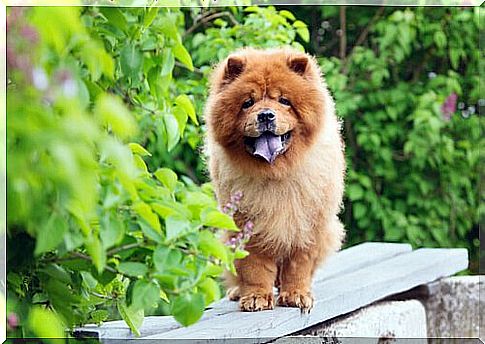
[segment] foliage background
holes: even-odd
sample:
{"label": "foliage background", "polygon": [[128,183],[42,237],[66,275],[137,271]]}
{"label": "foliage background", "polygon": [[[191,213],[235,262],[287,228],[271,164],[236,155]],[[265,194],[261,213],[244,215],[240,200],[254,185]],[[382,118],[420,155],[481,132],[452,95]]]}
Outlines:
{"label": "foliage background", "polygon": [[222,213],[217,209],[200,150],[204,133],[202,114],[211,65],[242,46],[271,47],[290,45],[316,55],[337,103],[338,114],[343,118],[348,168],[345,208],[342,214],[348,232],[346,245],[379,240],[410,243],[415,247],[467,247],[471,254],[470,272],[478,272],[478,222],[484,208],[478,192],[480,170],[483,120],[478,114],[485,101],[481,97],[479,34],[481,28],[480,8],[304,7],[272,7],[188,8],[9,8],[7,24],[8,91],[7,95],[8,277],[8,328],[10,336],[60,337],[72,325],[123,318],[136,333],[145,314],[172,314],[185,326],[197,321],[205,306],[222,295],[217,278],[224,268],[233,269],[233,260],[244,256],[243,241],[234,246],[225,245],[217,239],[224,230],[237,230],[229,214],[237,205],[237,198]]}

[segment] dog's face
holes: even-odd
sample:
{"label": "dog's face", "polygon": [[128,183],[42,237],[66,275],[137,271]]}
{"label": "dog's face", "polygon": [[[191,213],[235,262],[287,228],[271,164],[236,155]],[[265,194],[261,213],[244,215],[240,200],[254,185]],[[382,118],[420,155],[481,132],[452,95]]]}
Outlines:
{"label": "dog's face", "polygon": [[209,134],[237,160],[260,169],[287,167],[295,162],[305,149],[310,145],[321,126],[324,113],[324,100],[322,83],[318,66],[308,55],[288,50],[276,50],[264,51],[248,49],[228,57],[214,72],[211,85],[211,92],[207,107]]}

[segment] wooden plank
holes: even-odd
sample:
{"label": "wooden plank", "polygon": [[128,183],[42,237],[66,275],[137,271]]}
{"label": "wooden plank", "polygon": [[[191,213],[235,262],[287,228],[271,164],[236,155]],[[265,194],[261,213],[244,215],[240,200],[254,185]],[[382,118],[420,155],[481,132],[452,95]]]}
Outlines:
{"label": "wooden plank", "polygon": [[[183,327],[171,316],[149,316],[144,318],[143,324],[139,330],[140,332],[140,337],[136,336],[129,328],[123,320],[106,322],[99,326],[94,324],[90,324],[80,328],[76,328],[74,331],[75,337],[90,337],[99,339],[105,341],[104,339],[137,339],[155,334],[169,331]],[[199,322],[205,321],[229,312],[229,310],[209,310],[204,312],[204,314]],[[234,309],[237,310],[237,303]]]}
{"label": "wooden plank", "polygon": [[[411,246],[407,244],[367,242],[343,250],[330,257],[327,262],[318,269],[314,278],[314,283],[356,270],[407,252],[411,252]],[[87,325],[81,328],[77,328],[74,333],[78,336],[87,336],[101,339],[110,338],[139,338],[134,335],[123,320],[104,323],[100,326],[96,325]],[[145,318],[142,326],[140,329],[141,337],[145,337],[183,327],[170,316],[152,316]],[[239,311],[237,303],[224,298],[210,305],[202,318],[199,322],[208,320],[226,313],[235,312]]]}
{"label": "wooden plank", "polygon": [[[318,282],[358,270],[363,268],[407,252],[411,252],[412,248],[410,244],[389,243],[367,242],[343,250],[328,258],[327,262],[317,269],[313,281],[314,286]],[[238,310],[237,303],[229,301],[226,297],[207,307],[210,309],[229,312]]]}
{"label": "wooden plank", "polygon": [[298,309],[277,307],[276,310],[251,313],[238,312],[226,313],[206,321],[201,322],[187,328],[182,328],[146,337],[144,339],[189,339],[195,342],[204,342],[209,339],[229,339],[234,338],[247,339],[264,338],[263,341],[287,335],[340,315],[345,314],[372,303],[389,295],[405,291],[418,285],[431,282],[441,277],[448,276],[467,268],[468,264],[467,249],[420,249],[409,253],[403,254],[382,262],[341,276],[317,282],[314,287],[315,302],[314,308],[310,314],[301,314]]}

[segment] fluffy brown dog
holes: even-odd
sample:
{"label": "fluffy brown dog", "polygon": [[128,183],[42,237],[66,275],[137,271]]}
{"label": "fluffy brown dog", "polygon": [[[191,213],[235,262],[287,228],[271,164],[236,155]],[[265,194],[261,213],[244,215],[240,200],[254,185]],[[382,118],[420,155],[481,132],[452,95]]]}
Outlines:
{"label": "fluffy brown dog", "polygon": [[217,66],[212,75],[210,94],[206,108],[206,119],[208,134],[206,147],[210,172],[219,204],[226,204],[233,193],[242,191],[243,197],[235,217],[239,226],[250,220],[254,223],[254,233],[246,246],[250,256],[236,262],[237,276],[227,276],[230,299],[239,301],[242,311],[256,311],[274,308],[273,285],[279,288],[277,303],[282,306],[298,307],[303,310],[310,310],[313,304],[311,289],[312,276],[317,266],[325,257],[339,249],[344,235],[343,227],[338,218],[342,200],[345,164],[339,122],[335,114],[334,103],[321,76],[320,69],[313,58],[303,53],[288,49],[265,50],[245,49],[231,55]]}

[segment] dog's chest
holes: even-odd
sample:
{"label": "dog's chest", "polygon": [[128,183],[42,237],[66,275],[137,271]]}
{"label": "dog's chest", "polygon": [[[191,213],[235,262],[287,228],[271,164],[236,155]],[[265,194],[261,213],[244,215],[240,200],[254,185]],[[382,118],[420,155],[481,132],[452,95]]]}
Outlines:
{"label": "dog's chest", "polygon": [[240,182],[234,181],[233,190],[239,190],[243,192],[243,196],[240,206],[240,210],[246,218],[254,222],[254,232],[259,234],[274,245],[305,246],[312,240],[312,233],[321,217],[322,209],[325,205],[325,195],[322,184],[323,180],[295,180],[280,182]]}

